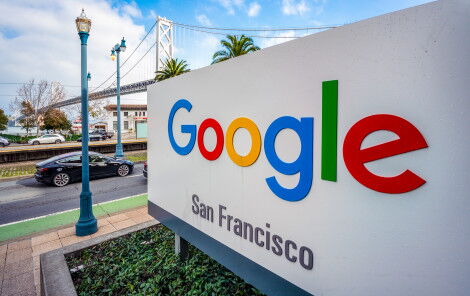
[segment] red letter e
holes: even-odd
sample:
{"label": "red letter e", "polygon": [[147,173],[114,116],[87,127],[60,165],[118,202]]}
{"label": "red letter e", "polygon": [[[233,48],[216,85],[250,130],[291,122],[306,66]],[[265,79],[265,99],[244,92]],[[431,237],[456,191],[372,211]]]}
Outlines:
{"label": "red letter e", "polygon": [[[379,114],[366,117],[354,124],[347,134],[344,141],[343,148],[343,155],[346,167],[354,178],[363,185],[378,192],[395,194],[409,192],[423,185],[426,181],[421,178],[409,170],[393,177],[384,177],[373,174],[363,165],[365,163],[392,156],[428,147],[424,138],[416,127],[404,119],[397,116],[385,114]],[[398,135],[399,139],[364,149],[361,150],[361,144],[365,137],[371,133],[380,130],[388,130]]]}

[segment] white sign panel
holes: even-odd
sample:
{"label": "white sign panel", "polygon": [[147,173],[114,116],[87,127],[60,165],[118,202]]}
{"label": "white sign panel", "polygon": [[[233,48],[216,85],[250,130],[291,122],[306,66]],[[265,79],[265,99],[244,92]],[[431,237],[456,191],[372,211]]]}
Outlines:
{"label": "white sign panel", "polygon": [[313,295],[466,295],[470,289],[470,224],[469,163],[470,19],[468,2],[442,1],[407,9],[316,34],[188,73],[156,84],[149,89],[149,203],[199,232]]}

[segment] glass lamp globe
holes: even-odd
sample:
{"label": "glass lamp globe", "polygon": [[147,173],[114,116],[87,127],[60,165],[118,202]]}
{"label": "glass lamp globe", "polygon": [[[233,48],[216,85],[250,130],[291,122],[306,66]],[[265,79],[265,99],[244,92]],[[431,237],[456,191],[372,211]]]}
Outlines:
{"label": "glass lamp globe", "polygon": [[82,11],[79,17],[76,18],[76,23],[77,31],[80,33],[89,33],[89,32],[91,28],[91,20],[87,18],[84,12],[84,9],[82,9]]}
{"label": "glass lamp globe", "polygon": [[124,36],[121,41],[120,48],[121,51],[124,52],[125,52],[126,48],[126,43],[124,42],[126,42],[124,38]]}

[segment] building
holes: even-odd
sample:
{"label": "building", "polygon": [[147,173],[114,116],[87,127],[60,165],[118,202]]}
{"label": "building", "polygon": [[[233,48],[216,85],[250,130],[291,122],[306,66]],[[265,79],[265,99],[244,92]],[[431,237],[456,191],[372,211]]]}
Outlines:
{"label": "building", "polygon": [[[147,123],[147,105],[141,104],[121,104],[121,126],[122,132],[127,133],[135,133],[139,124]],[[111,104],[104,107],[107,112],[105,118],[103,122],[106,122],[107,130],[111,130],[117,131],[117,105]]]}

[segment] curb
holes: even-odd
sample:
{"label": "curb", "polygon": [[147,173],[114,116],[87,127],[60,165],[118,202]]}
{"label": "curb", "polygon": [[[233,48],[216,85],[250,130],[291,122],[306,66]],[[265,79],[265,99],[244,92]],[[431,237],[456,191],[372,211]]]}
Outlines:
{"label": "curb", "polygon": [[82,250],[109,240],[115,239],[146,228],[159,224],[159,221],[153,220],[132,226],[107,234],[68,246],[40,255],[40,271],[41,295],[50,296],[76,296],[77,294],[71,276],[70,271],[65,259],[66,256],[70,256]]}
{"label": "curb", "polygon": [[32,175],[28,175],[16,176],[10,177],[0,178],[0,183],[4,182],[20,180],[30,178],[34,176],[34,174],[30,174]]}

